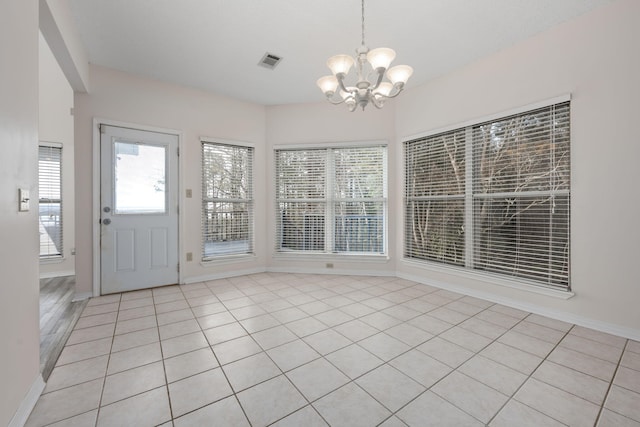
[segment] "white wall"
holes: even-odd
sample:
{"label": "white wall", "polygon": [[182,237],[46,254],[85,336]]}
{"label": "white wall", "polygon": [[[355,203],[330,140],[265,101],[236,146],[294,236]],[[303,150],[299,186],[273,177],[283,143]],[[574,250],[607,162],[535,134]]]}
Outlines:
{"label": "white wall", "polygon": [[[636,224],[640,214],[640,193],[636,187],[640,180],[640,146],[638,142],[637,117],[640,112],[640,19],[640,3],[636,0],[621,0],[541,34],[515,46],[479,61],[421,87],[408,90],[397,102],[396,128],[398,139],[433,129],[437,129],[568,93],[572,94],[571,113],[572,140],[571,237],[571,281],[575,297],[565,300],[502,287],[456,274],[441,273],[428,268],[418,268],[402,262],[398,269],[401,275],[420,278],[426,282],[434,281],[464,286],[470,291],[581,323],[640,338],[640,291],[637,265],[640,254],[640,227]],[[402,209],[398,204],[396,228],[401,229]],[[400,158],[396,164],[399,175],[403,163]],[[397,192],[402,191],[402,183],[397,181]],[[399,234],[397,238],[399,246],[403,237]]]}
{"label": "white wall", "polygon": [[18,212],[18,187],[28,189],[33,199],[37,200],[38,95],[38,0],[8,0],[0,3],[0,56],[2,63],[0,67],[0,144],[2,151],[0,158],[0,242],[0,270],[1,274],[0,301],[0,382],[0,425],[8,425],[33,386],[39,378],[39,308],[37,203],[32,203],[30,212]]}
{"label": "white wall", "polygon": [[[640,148],[635,142],[634,119],[638,112],[640,60],[635,42],[640,39],[640,1],[621,0],[469,65],[420,87],[410,89],[383,110],[351,113],[324,103],[265,107],[91,66],[92,94],[76,94],[76,122],[77,272],[79,291],[91,291],[92,272],[92,215],[92,121],[94,117],[181,130],[185,148],[183,155],[183,189],[193,188],[194,199],[181,198],[182,206],[184,252],[193,252],[195,261],[186,264],[181,253],[186,281],[264,268],[275,270],[332,272],[325,268],[327,261],[334,264],[333,272],[366,272],[372,274],[397,274],[432,283],[458,286],[473,294],[640,339],[640,311],[634,307],[640,296],[634,264],[639,254],[640,229],[633,226],[640,207],[639,194],[632,184],[640,181],[637,164]],[[413,265],[402,260],[403,231],[401,140],[406,137],[500,112],[568,93],[572,94],[572,286],[576,296],[567,300],[507,287],[466,275]],[[378,262],[355,262],[329,257],[316,257],[300,261],[273,256],[274,239],[273,176],[273,147],[292,144],[345,143],[364,140],[389,141],[390,185],[389,260]],[[200,178],[199,136],[207,136],[256,143],[256,259],[244,263],[200,266]]]}
{"label": "white wall", "polygon": [[[266,205],[265,179],[265,107],[213,94],[135,76],[101,67],[90,66],[91,94],[75,93],[76,169],[76,267],[77,293],[92,292],[92,214],[92,141],[93,135],[92,120],[96,118],[181,131],[183,145],[180,162],[182,176],[180,204],[181,221],[184,225],[182,239],[184,243],[184,252],[180,256],[184,280],[191,281],[233,274],[230,272],[263,271],[266,263],[265,244],[260,238],[256,242],[256,257],[246,261],[224,264],[201,265],[201,216],[201,151],[200,138],[204,136],[251,143],[255,145],[255,184],[256,206]],[[255,224],[256,235],[260,236],[266,233],[265,217],[258,211]],[[184,197],[186,189],[193,189],[193,198],[188,199]],[[193,252],[193,262],[186,262],[185,252]]]}
{"label": "white wall", "polygon": [[[395,143],[394,112],[393,102],[389,102],[381,111],[370,105],[364,113],[360,110],[350,113],[344,105],[336,106],[323,101],[313,104],[275,106],[267,107],[267,168],[268,172],[267,183],[267,204],[264,208],[269,226],[267,235],[262,237],[267,240],[268,268],[274,271],[370,274],[395,274],[396,235],[393,221],[389,221],[388,258],[367,257],[349,258],[343,256],[327,255],[297,256],[293,255],[285,256],[275,255],[275,209],[274,164],[273,150],[274,146],[328,143],[335,146],[363,141],[383,141],[388,143],[388,165],[393,165],[401,152]],[[399,174],[390,167],[388,205],[393,206],[402,202],[400,195],[394,191]],[[326,268],[326,263],[333,263],[333,268]],[[323,98],[319,92],[319,99]]]}
{"label": "white wall", "polygon": [[74,174],[74,121],[71,112],[74,100],[74,94],[72,89],[43,36],[40,33],[39,42],[39,138],[41,142],[50,142],[62,144],[62,187],[63,209],[62,215],[63,221],[63,260],[41,261],[40,266],[40,277],[51,277],[75,274],[75,257],[72,253],[75,245],[75,209]]}
{"label": "white wall", "polygon": [[68,81],[74,90],[80,92],[87,92],[89,87],[89,60],[74,22],[73,14],[68,0],[41,0],[39,14],[41,32],[54,53],[60,66]]}

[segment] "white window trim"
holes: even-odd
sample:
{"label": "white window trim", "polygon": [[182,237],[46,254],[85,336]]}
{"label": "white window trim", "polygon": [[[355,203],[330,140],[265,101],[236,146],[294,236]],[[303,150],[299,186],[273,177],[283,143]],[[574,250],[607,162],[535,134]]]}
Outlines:
{"label": "white window trim", "polygon": [[212,258],[200,261],[200,265],[204,267],[209,267],[217,265],[223,265],[234,264],[244,262],[256,261],[258,257],[254,254],[238,254],[222,255]]}
{"label": "white window trim", "polygon": [[460,277],[485,283],[491,285],[496,285],[521,291],[525,291],[566,300],[572,298],[576,294],[571,290],[566,290],[556,289],[545,286],[533,281],[528,281],[518,277],[511,277],[477,270],[424,260],[416,260],[408,258],[401,258],[401,263],[408,267],[431,271],[439,273],[452,274]]}
{"label": "white window trim", "polygon": [[[374,147],[378,146],[385,148],[383,160],[384,164],[383,183],[383,198],[377,198],[367,199],[367,201],[378,202],[383,202],[384,211],[383,234],[384,232],[383,247],[384,253],[344,252],[337,253],[329,252],[297,251],[281,251],[274,247],[272,255],[274,259],[285,261],[289,260],[304,261],[318,261],[323,262],[344,261],[344,257],[348,257],[350,261],[385,263],[389,261],[389,239],[388,224],[389,220],[388,171],[389,143],[385,140],[364,140],[343,142],[275,145],[272,148],[272,161],[276,159],[276,152],[282,150],[310,150],[319,149],[323,150]],[[343,199],[334,199],[327,194],[324,199],[309,199],[309,202],[319,202],[326,203],[326,210],[330,210],[333,203]],[[332,227],[326,227],[325,234],[332,234],[325,238],[325,247],[333,247],[333,240]],[[277,224],[273,229],[277,242]],[[276,206],[281,199],[273,198]],[[272,185],[276,186],[276,179],[274,175]],[[332,188],[328,183],[326,188]]]}
{"label": "white window trim", "polygon": [[[63,195],[64,191],[63,184],[63,178],[64,146],[62,143],[49,141],[39,141],[38,148],[43,147],[61,149],[60,164],[60,209],[62,215],[64,206],[64,200]],[[59,255],[43,256],[39,254],[39,263],[43,265],[52,264],[58,264],[64,262],[66,259],[64,252],[65,244],[65,236],[64,219],[62,220],[62,229],[61,242],[62,250]],[[38,194],[38,205],[40,200],[40,194]]]}
{"label": "white window trim", "polygon": [[[200,265],[204,267],[209,267],[215,265],[222,265],[248,261],[254,261],[258,258],[255,253],[255,193],[255,162],[256,144],[249,142],[204,136],[200,136],[200,156],[202,156],[202,144],[204,143],[242,147],[247,148],[252,150],[252,157],[251,186],[252,190],[251,199],[247,200],[251,202],[253,209],[252,220],[249,225],[249,230],[251,241],[250,245],[252,253],[225,254],[205,259],[204,252],[201,253],[200,260]],[[200,178],[202,181],[203,172],[201,168],[200,173]],[[199,201],[201,205],[203,200],[202,193]],[[202,205],[200,210],[202,216]],[[200,231],[202,234],[202,227]]]}
{"label": "white window trim", "polygon": [[388,148],[388,141],[384,140],[363,140],[361,141],[335,142],[300,144],[286,144],[274,145],[273,148],[274,153],[279,150],[302,150],[306,149],[310,150],[317,149],[340,149],[355,148],[379,146],[383,146]]}
{"label": "white window trim", "polygon": [[[473,215],[468,212],[473,210],[473,168],[465,168],[465,227],[468,231],[465,235],[465,267],[458,266],[426,260],[421,260],[405,257],[403,244],[403,253],[399,261],[408,266],[449,274],[454,274],[467,278],[487,283],[563,299],[569,299],[575,295],[570,284],[567,289],[558,289],[535,282],[517,277],[506,276],[498,273],[486,272],[473,269],[473,249],[469,244],[473,245]],[[439,128],[403,137],[400,142],[403,146],[406,142],[456,130],[464,129],[466,133],[466,139],[471,140],[472,127],[482,123],[493,121],[562,103],[571,101],[571,94],[569,93],[511,109]],[[406,216],[404,210],[406,206],[406,194],[402,194],[405,201],[403,208],[402,223],[403,243],[406,238],[404,231],[406,227]],[[465,159],[473,159],[473,144],[465,144]],[[403,191],[406,191],[406,170],[403,176]],[[406,159],[403,158],[403,167],[406,167]],[[569,237],[571,242],[571,231]]]}
{"label": "white window trim", "polygon": [[564,94],[559,96],[524,105],[511,109],[475,118],[454,124],[439,128],[430,130],[412,135],[402,137],[400,141],[403,144],[408,141],[423,138],[480,124],[486,122],[497,120],[510,116],[524,113],[541,108],[549,107],[549,106],[566,102],[571,100],[571,94]]}
{"label": "white window trim", "polygon": [[293,251],[289,252],[276,252],[272,255],[274,260],[283,261],[293,260],[298,261],[329,262],[344,262],[347,256],[349,262],[367,262],[384,264],[388,262],[391,258],[386,254],[349,253],[334,253],[314,252]]}
{"label": "white window trim", "polygon": [[209,143],[226,145],[237,146],[251,148],[256,148],[256,144],[250,142],[234,140],[229,139],[217,138],[205,136],[200,136],[200,143],[204,142]]}

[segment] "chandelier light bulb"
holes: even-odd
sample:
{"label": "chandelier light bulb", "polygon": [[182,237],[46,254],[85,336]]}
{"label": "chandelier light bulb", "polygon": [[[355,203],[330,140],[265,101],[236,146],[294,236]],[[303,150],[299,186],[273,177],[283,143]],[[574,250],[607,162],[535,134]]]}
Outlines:
{"label": "chandelier light bulb", "polygon": [[404,86],[413,72],[413,68],[407,65],[399,65],[393,67],[387,71],[386,75],[395,87],[399,84]]}
{"label": "chandelier light bulb", "polygon": [[387,69],[395,58],[396,54],[394,50],[389,48],[375,48],[377,49],[370,50],[367,54],[367,59],[370,64],[375,71],[380,68]]}
{"label": "chandelier light bulb", "polygon": [[342,74],[346,75],[354,64],[354,60],[351,56],[342,54],[340,55],[336,55],[328,59],[327,65],[330,69],[334,75]]}
{"label": "chandelier light bulb", "polygon": [[383,95],[385,97],[389,97],[390,94],[393,89],[393,85],[391,83],[387,82],[383,82],[372,92],[375,94]]}
{"label": "chandelier light bulb", "polygon": [[333,75],[325,76],[318,79],[317,84],[324,94],[331,96],[336,90],[339,84],[337,78]]}

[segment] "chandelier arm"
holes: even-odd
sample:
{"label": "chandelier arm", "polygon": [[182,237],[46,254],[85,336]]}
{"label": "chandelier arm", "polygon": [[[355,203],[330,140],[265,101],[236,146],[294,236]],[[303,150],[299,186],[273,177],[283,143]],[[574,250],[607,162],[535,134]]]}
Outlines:
{"label": "chandelier arm", "polygon": [[373,91],[374,90],[378,88],[382,81],[384,76],[384,72],[387,71],[383,68],[381,67],[373,71],[375,71],[377,75],[377,77],[375,83],[371,85],[370,89]]}
{"label": "chandelier arm", "polygon": [[[405,86],[394,86],[394,88],[386,98],[394,98],[396,97],[403,91],[404,87]],[[395,92],[392,91],[395,90]]]}
{"label": "chandelier arm", "polygon": [[343,73],[337,73],[336,76],[339,86],[339,88],[343,91],[349,93],[353,93],[345,87],[344,82],[345,74]]}
{"label": "chandelier arm", "polygon": [[384,100],[385,99],[391,99],[396,97],[403,91],[404,87],[402,86],[394,86],[394,87],[388,96],[381,93],[379,93],[375,94],[376,98]]}
{"label": "chandelier arm", "polygon": [[385,96],[381,94],[372,94],[370,98],[372,103],[377,109],[381,109],[383,107],[384,103]]}
{"label": "chandelier arm", "polygon": [[344,103],[345,103],[346,100],[345,99],[341,99],[335,100],[332,98],[327,98],[327,101],[334,105],[338,105]]}

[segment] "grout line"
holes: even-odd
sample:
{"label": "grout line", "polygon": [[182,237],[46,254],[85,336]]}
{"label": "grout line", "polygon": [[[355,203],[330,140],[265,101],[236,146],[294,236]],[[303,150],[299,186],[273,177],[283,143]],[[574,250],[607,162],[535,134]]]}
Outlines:
{"label": "grout line", "polygon": [[[252,425],[247,414],[230,382],[226,372],[222,367],[222,364],[202,328],[201,324],[197,321],[197,317],[192,307],[187,300],[187,302],[196,322],[208,345],[209,349],[213,355],[218,365],[218,367],[221,371],[231,391],[233,396],[241,410],[246,420],[250,426]],[[205,286],[218,301],[223,304],[226,310],[226,307],[214,292],[205,284]],[[226,396],[214,402],[211,402],[206,405],[207,406],[214,403],[231,396]],[[180,288],[184,297],[184,292],[181,285]],[[192,411],[187,413],[193,412],[202,408],[197,408]],[[180,416],[188,415],[186,413]],[[172,418],[172,422],[176,419]],[[197,373],[192,376],[198,375]],[[181,379],[176,381],[184,379],[184,378]]]}
{"label": "grout line", "polygon": [[[233,338],[229,340],[222,341],[213,345],[209,341],[206,335],[205,331],[212,328],[203,329],[203,328],[198,319],[202,317],[209,316],[207,315],[198,317],[190,303],[185,293],[185,287],[187,290],[190,285],[177,285],[179,290],[191,313],[198,326],[198,330],[192,333],[199,332],[203,334],[208,346],[198,349],[191,350],[185,353],[181,353],[171,357],[175,357],[201,350],[208,347],[213,354],[218,365],[214,369],[221,369],[228,386],[229,386],[232,394],[221,398],[213,402],[210,402],[203,406],[192,410],[180,416],[183,416],[201,409],[212,404],[219,402],[233,395],[237,403],[240,407],[247,421],[251,424],[248,416],[238,397],[238,394],[278,377],[284,376],[288,382],[303,398],[306,402],[306,404],[292,412],[282,416],[277,420],[271,422],[276,423],[281,420],[304,409],[308,406],[322,419],[329,424],[325,418],[318,411],[313,404],[323,398],[339,389],[351,384],[353,384],[361,390],[368,396],[384,408],[390,411],[391,414],[379,423],[381,424],[397,416],[397,414],[420,397],[429,391],[433,393],[432,389],[454,372],[459,372],[460,374],[470,378],[475,381],[477,381],[485,386],[497,391],[499,393],[508,397],[508,398],[493,415],[489,421],[489,423],[494,420],[497,415],[501,413],[505,406],[514,399],[515,395],[531,380],[541,365],[547,361],[549,356],[557,349],[565,338],[570,335],[575,326],[573,324],[568,330],[563,331],[533,322],[537,326],[552,329],[557,332],[563,333],[562,337],[554,344],[552,349],[546,353],[544,357],[524,351],[525,353],[530,354],[541,359],[541,360],[526,377],[526,379],[516,388],[514,392],[508,395],[486,384],[482,381],[477,380],[458,370],[471,359],[479,355],[485,349],[496,342],[506,334],[515,330],[516,327],[526,321],[531,315],[530,313],[522,318],[517,317],[491,309],[497,305],[492,304],[485,307],[461,301],[465,296],[460,293],[460,297],[452,299],[448,296],[440,295],[440,298],[437,298],[437,302],[429,302],[428,299],[423,299],[423,298],[436,293],[440,290],[436,288],[430,289],[430,292],[424,292],[417,296],[415,291],[411,292],[412,296],[403,292],[413,288],[418,289],[416,284],[411,284],[411,282],[402,286],[398,284],[398,286],[395,285],[393,280],[379,282],[374,280],[372,284],[367,282],[365,277],[364,280],[347,281],[347,283],[342,283],[344,281],[338,281],[340,283],[336,283],[336,277],[332,276],[328,278],[317,276],[316,275],[314,280],[310,282],[309,278],[315,277],[312,275],[295,275],[292,274],[288,275],[282,275],[270,276],[273,278],[267,283],[260,283],[252,278],[251,275],[243,276],[243,280],[238,279],[235,282],[227,279],[221,279],[220,283],[223,283],[218,290],[214,285],[209,286],[208,282],[198,282],[204,287],[196,289],[207,289],[210,294],[215,297],[218,302],[225,310],[221,312],[212,314],[229,313],[235,321],[221,325],[214,326],[214,328],[235,324],[239,325],[246,334],[241,337]],[[444,340],[447,342],[460,347],[472,353],[472,355],[454,368],[447,365],[449,372],[441,378],[428,387],[425,386],[415,380],[412,376],[408,375],[391,365],[392,361],[414,350],[416,350],[428,357],[432,357],[417,348],[437,337]],[[233,388],[217,354],[213,349],[214,345],[226,343],[243,337],[248,337],[256,343],[260,349],[258,353],[246,356],[228,363],[225,366],[247,358],[255,356],[258,354],[264,353],[266,356],[277,369],[280,373],[274,377],[261,381],[237,392]],[[383,333],[385,337],[389,337],[398,341],[407,346],[407,349],[396,355],[389,360],[381,359],[382,364],[378,365],[354,378],[351,378],[338,367],[331,362],[327,357],[330,355],[342,350],[347,347],[353,345],[357,345],[365,351],[378,358],[378,356],[367,349],[362,347],[359,343],[362,341]],[[385,365],[416,382],[417,384],[426,389],[418,394],[395,411],[391,410],[384,405],[381,401],[377,399],[355,381],[359,379],[373,371],[385,366]],[[324,354],[319,353],[315,348],[311,347],[317,353],[319,357],[295,367],[285,372],[274,360],[268,352],[273,349],[295,342],[300,341],[308,345],[304,339],[315,334],[325,332],[330,330],[343,336],[351,343],[346,346],[336,349],[328,353]],[[321,396],[316,398],[311,402],[300,390],[287,375],[287,373],[299,368],[310,364],[319,360],[322,359],[334,369],[347,377],[348,381],[336,388],[329,391]],[[446,324],[451,325],[445,329],[440,331],[436,334],[416,326],[409,322],[419,317],[427,315],[436,310],[442,309],[443,308],[453,311],[465,317],[464,319],[452,325],[449,321],[444,321],[431,315],[435,319]],[[456,327],[460,327],[464,331],[491,341],[487,344],[477,351],[468,349],[468,348],[442,337],[442,335]],[[271,348],[267,350],[255,340],[254,335],[259,333],[265,331],[279,327],[280,326],[284,326],[285,330],[291,333],[295,336],[295,339]],[[156,295],[151,290],[151,296],[156,326],[155,326],[158,337],[158,344],[160,348],[160,353],[163,364],[163,368],[165,384],[164,385],[166,391],[169,404],[170,415],[172,422],[175,420],[169,390],[169,385],[165,361],[164,351],[162,345],[163,340],[160,335],[160,326],[158,322],[158,317],[157,306],[163,304],[168,304],[180,301],[180,299],[155,303],[155,299]],[[417,328],[423,332],[430,335],[429,339],[420,342],[414,345],[407,343],[400,339],[392,335],[389,331],[397,326],[401,326],[402,325],[410,325]],[[116,329],[121,311],[122,302],[123,302],[122,298],[123,294],[121,293],[118,300],[118,307],[113,332],[111,335],[111,343],[107,359],[107,363],[102,381],[102,388],[100,392],[100,397],[96,414],[95,422],[97,424],[102,406],[102,400],[103,400],[108,370],[111,363],[111,357],[113,353],[113,348],[115,341],[115,337],[123,335],[125,334],[116,335]],[[362,322],[377,331],[373,334],[358,340],[353,340],[337,330],[335,329],[340,326],[350,322],[354,322],[355,321]],[[501,328],[506,329],[494,338],[483,335],[465,327],[463,324],[471,319],[477,319],[486,322],[490,325]],[[263,315],[269,315],[277,321],[277,325],[258,331],[251,333],[246,328],[241,322],[249,320]],[[323,327],[320,331],[316,331],[310,334],[307,334],[302,337],[297,334],[293,331],[291,323],[298,321],[304,320],[306,319],[312,319],[321,323]],[[620,355],[614,372],[612,378],[609,382],[608,388],[605,394],[596,417],[595,422],[597,423],[600,419],[604,410],[604,406],[607,399],[613,386],[613,382],[619,369],[620,369],[622,358],[629,345],[629,341],[627,339]],[[477,316],[488,311],[504,316],[511,317],[518,322],[507,328],[503,325],[498,324],[493,322],[478,318]],[[374,314],[377,315],[382,314],[390,317],[399,322],[398,324],[390,327],[386,327],[383,325],[374,326],[362,320],[363,318]],[[332,326],[316,318],[316,316],[333,311],[338,309],[338,312],[345,314],[352,318],[336,324]],[[290,322],[282,322],[272,314],[291,309],[293,308],[300,310],[304,313],[304,317]],[[414,310],[418,314],[406,320],[400,319],[386,312],[387,310],[394,309],[399,309]],[[372,313],[368,313],[361,315],[354,315],[342,310],[344,308],[355,304],[359,304],[374,310]],[[259,314],[240,320],[236,315],[242,315],[243,311],[238,311],[244,308],[254,306],[260,308],[264,313]],[[475,314],[470,314],[459,311],[455,308],[449,306],[457,302],[461,302],[474,307],[479,310]],[[431,305],[435,306],[426,311],[420,310],[416,310],[408,306],[404,306],[407,302],[419,300]],[[324,308],[320,311],[312,314],[300,308],[302,306],[309,304],[317,304],[318,302],[325,304],[328,308]],[[265,309],[264,305],[268,306],[269,303],[275,301],[285,301],[292,306],[281,308],[277,310]],[[339,298],[345,298],[351,301],[347,304],[337,306],[324,302],[330,299]],[[299,303],[293,303],[287,299],[302,295],[312,298],[314,299],[311,301]],[[243,305],[239,307],[229,308],[235,305],[232,301],[239,299],[240,298],[246,298],[254,304]],[[371,302],[375,306],[371,307],[363,302],[375,299],[382,299],[389,302],[391,304],[387,308],[386,303],[381,305]],[[579,337],[598,344],[604,345],[608,347],[617,348],[617,346],[611,345],[600,341],[585,337],[579,336]],[[591,403],[593,403],[581,397],[553,385],[540,380],[538,380],[550,386],[558,389]],[[578,370],[570,366],[560,365],[564,368],[570,369],[574,371],[595,378],[602,380],[587,373]],[[232,298],[226,298],[225,301],[220,300],[219,295],[227,294],[231,295],[232,292],[238,293]],[[517,401],[533,410],[553,419],[551,416],[537,409],[518,401]],[[529,338],[536,339],[542,339],[538,337],[522,331],[516,331]],[[463,412],[468,414],[475,419],[478,419],[441,396],[440,397]],[[599,357],[584,353],[580,351],[570,348],[570,350],[601,360]],[[302,289],[299,294],[290,294],[289,289]],[[304,281],[306,278],[307,282],[303,286],[296,288],[296,283],[300,281]],[[358,299],[354,299],[350,298],[346,295],[358,292]],[[271,294],[275,297],[258,303],[257,301],[267,297],[267,294]],[[498,361],[490,359],[495,363],[505,366],[510,369],[514,369]],[[518,348],[502,342],[502,344],[518,350],[525,351]],[[137,345],[120,351],[124,351],[140,347],[140,345]],[[251,289],[253,293],[249,294],[244,293],[242,289],[246,290]],[[201,374],[203,372],[191,375],[176,381],[180,381],[186,378]],[[141,296],[139,298],[129,299],[125,301],[134,301],[137,299],[145,298],[145,296]],[[205,297],[208,295],[199,295],[191,299]],[[146,316],[141,316],[126,320],[132,320],[139,319]],[[167,338],[167,340],[181,336],[188,335],[189,334],[182,334],[175,337]],[[71,344],[73,345],[82,344],[86,342],[97,341],[95,340],[90,340],[81,343]],[[128,333],[133,333],[142,331],[143,330],[129,331]],[[134,396],[129,396],[118,401],[121,401],[130,398]],[[281,296],[277,291],[281,291],[286,296]],[[181,310],[180,308],[175,310],[170,310],[165,313]],[[150,391],[151,390],[146,390],[146,391],[136,394],[137,395]],[[124,310],[131,310],[142,307],[132,307],[134,308]],[[257,288],[261,290],[261,292],[254,292]],[[366,290],[370,290],[374,293],[369,294]],[[166,324],[168,325],[181,322],[173,322]],[[321,297],[312,296],[309,294],[319,295]],[[363,293],[369,295],[369,297],[364,297]],[[95,316],[106,314],[104,313],[99,313]],[[333,288],[340,288],[340,292]],[[403,298],[398,295],[395,294],[403,294]],[[444,298],[448,300],[447,302],[443,302]],[[191,319],[186,319],[182,321],[193,320]],[[72,416],[73,417],[82,414],[77,414]],[[347,276],[338,276],[342,278]],[[263,297],[259,297],[259,295],[264,295]],[[378,306],[383,308],[374,308]],[[101,325],[92,325],[96,327]],[[149,364],[141,365],[142,367]],[[377,289],[377,291],[373,291],[373,289]],[[236,310],[236,314],[232,313]],[[157,362],[149,362],[153,364]],[[133,369],[138,367],[130,368],[128,369]],[[103,357],[101,356],[93,356],[96,357]],[[94,409],[85,412],[90,412]],[[523,372],[517,371],[521,374]],[[385,298],[386,295],[389,299]],[[95,304],[90,307],[96,306]],[[406,296],[409,299],[405,299]]]}
{"label": "grout line", "polygon": [[[491,418],[487,424],[490,424],[493,420],[515,396],[522,388],[533,376],[533,375],[545,361],[547,361],[548,356],[559,346],[562,341],[569,333],[572,328],[571,328],[565,332],[563,336],[546,355],[531,372],[527,377],[520,385],[512,394],[509,398]],[[545,413],[522,402],[516,401],[554,420],[564,424],[550,415]],[[516,326],[522,322],[526,319],[526,317],[519,322],[507,331],[505,334],[510,331]],[[549,384],[548,384],[550,387],[555,387]]]}
{"label": "grout line", "polygon": [[98,422],[100,414],[102,407],[102,401],[104,396],[104,392],[106,383],[107,375],[109,368],[113,346],[116,334],[115,335],[119,313],[120,306],[122,302],[122,293],[118,300],[118,311],[117,313],[112,336],[111,337],[111,344],[109,348],[108,358],[106,366],[102,383],[102,387],[100,393],[100,397],[98,402],[98,406],[95,421],[95,426],[97,427]]}
{"label": "grout line", "polygon": [[615,381],[617,373],[621,365],[622,359],[629,344],[629,340],[627,339],[624,346],[619,358],[618,362],[613,374],[610,382],[599,409],[594,425],[597,425],[597,423],[600,419],[605,405]]}
{"label": "grout line", "polygon": [[156,323],[156,328],[158,339],[158,344],[160,351],[165,384],[164,383],[164,388],[167,396],[167,400],[169,407],[169,414],[171,423],[173,424],[174,417],[173,414],[173,407],[169,390],[169,384],[167,375],[165,362],[164,351],[162,345],[162,340],[160,334],[160,326],[158,322],[158,315],[156,306],[155,301],[155,297],[152,290],[152,295],[151,295],[155,317]]}

